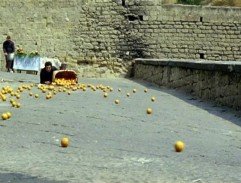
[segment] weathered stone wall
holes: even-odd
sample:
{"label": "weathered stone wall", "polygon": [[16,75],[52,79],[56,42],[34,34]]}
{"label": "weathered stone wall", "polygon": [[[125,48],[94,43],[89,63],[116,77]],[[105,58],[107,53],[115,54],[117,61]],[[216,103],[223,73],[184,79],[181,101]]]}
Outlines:
{"label": "weathered stone wall", "polygon": [[119,76],[127,73],[130,63],[126,62],[120,62],[123,60],[118,56],[117,49],[123,45],[119,45],[119,41],[123,36],[116,28],[126,19],[118,12],[122,12],[123,6],[119,5],[114,1],[108,0],[53,0],[27,0],[23,1],[7,0],[2,0],[0,6],[0,24],[2,28],[0,32],[2,36],[2,41],[5,40],[6,34],[10,34],[17,45],[25,49],[30,52],[37,49],[41,55],[48,57],[57,57],[62,62],[68,63],[68,67],[74,69],[79,73],[87,77],[104,77]]}
{"label": "weathered stone wall", "polygon": [[81,75],[88,77],[99,77],[122,76],[129,72],[131,65],[129,61],[135,58],[177,58],[194,59],[219,60],[226,61],[235,60],[241,60],[241,22],[240,18],[241,12],[239,8],[216,8],[196,6],[186,6],[170,5],[162,6],[160,0],[27,0],[23,1],[9,0],[1,0],[0,9],[0,33],[4,42],[6,34],[10,34],[17,45],[24,48],[28,51],[38,50],[41,55],[48,57],[57,57],[63,62],[68,63],[69,67],[74,69]]}
{"label": "weathered stone wall", "polygon": [[241,56],[240,47],[240,42],[241,34],[240,36],[241,26],[239,16],[241,12],[241,9],[218,8],[191,6],[187,7],[181,6],[163,6],[160,15],[157,19],[152,21],[152,26],[156,24],[156,27],[150,35],[150,37],[154,38],[153,43],[157,43],[157,46],[152,50],[155,55],[150,53],[150,57],[155,58],[174,58],[195,59],[218,60],[227,61],[240,60]]}
{"label": "weathered stone wall", "polygon": [[233,62],[202,61],[180,60],[158,60],[138,59],[135,64],[134,77],[148,81],[157,84],[161,86],[165,86],[179,90],[182,90],[200,98],[207,100],[213,101],[219,104],[233,108],[241,111],[241,63]]}

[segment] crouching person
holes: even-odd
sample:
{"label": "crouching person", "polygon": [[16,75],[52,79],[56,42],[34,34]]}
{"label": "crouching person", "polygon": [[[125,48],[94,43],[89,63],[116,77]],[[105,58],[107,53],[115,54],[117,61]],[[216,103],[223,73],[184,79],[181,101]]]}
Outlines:
{"label": "crouching person", "polygon": [[46,62],[45,65],[45,67],[41,69],[40,76],[40,83],[43,84],[50,84],[54,81],[52,81],[53,77],[53,73],[56,69],[57,71],[57,68],[51,65],[53,64],[50,62]]}

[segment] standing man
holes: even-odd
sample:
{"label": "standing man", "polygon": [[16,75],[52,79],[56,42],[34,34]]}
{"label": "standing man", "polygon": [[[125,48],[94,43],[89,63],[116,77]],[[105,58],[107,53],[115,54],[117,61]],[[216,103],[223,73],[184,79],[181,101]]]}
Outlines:
{"label": "standing man", "polygon": [[5,56],[6,64],[7,72],[10,72],[10,69],[13,73],[14,72],[13,65],[14,58],[15,46],[14,42],[12,41],[10,36],[8,35],[6,39],[6,41],[4,41],[3,46],[3,51]]}
{"label": "standing man", "polygon": [[43,84],[51,84],[52,82],[53,77],[53,73],[56,69],[57,71],[57,68],[51,65],[53,64],[50,62],[46,62],[45,65],[45,67],[41,69],[40,76],[40,83]]}

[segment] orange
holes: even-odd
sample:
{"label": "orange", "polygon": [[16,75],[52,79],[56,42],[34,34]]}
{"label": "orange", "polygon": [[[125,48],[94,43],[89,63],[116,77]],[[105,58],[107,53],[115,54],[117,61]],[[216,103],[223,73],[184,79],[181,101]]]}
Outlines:
{"label": "orange", "polygon": [[136,93],[138,91],[135,89],[133,89],[133,93]]}
{"label": "orange", "polygon": [[8,114],[7,113],[3,113],[2,116],[3,121],[4,120],[8,119]]}
{"label": "orange", "polygon": [[147,93],[147,89],[144,89],[144,92]]}
{"label": "orange", "polygon": [[115,104],[119,104],[119,100],[117,100],[119,99],[115,100]]}
{"label": "orange", "polygon": [[130,93],[127,93],[128,98],[130,95]]}
{"label": "orange", "polygon": [[46,94],[46,99],[51,99],[52,97],[52,96],[48,94],[47,96]]}
{"label": "orange", "polygon": [[108,95],[108,93],[104,93],[104,97],[107,97]]}
{"label": "orange", "polygon": [[152,109],[151,108],[147,108],[146,112],[148,113],[146,114],[151,114],[152,113]]}
{"label": "orange", "polygon": [[2,100],[5,101],[7,100],[7,97],[4,95],[2,95]]}
{"label": "orange", "polygon": [[181,141],[176,141],[175,145],[174,148],[175,146],[175,151],[178,152],[182,152],[184,150],[185,146],[185,144]]}
{"label": "orange", "polygon": [[10,103],[13,103],[14,101],[14,99],[12,97],[10,100]]}
{"label": "orange", "polygon": [[20,108],[21,106],[20,102],[19,104],[18,102],[16,105],[17,108]]}
{"label": "orange", "polygon": [[8,117],[8,119],[12,117],[10,116],[12,116],[10,112],[6,112],[6,113]]}
{"label": "orange", "polygon": [[12,107],[16,107],[17,104],[14,100],[12,103]]}
{"label": "orange", "polygon": [[69,143],[69,141],[67,137],[65,137],[61,139],[61,146],[64,147],[68,147]]}
{"label": "orange", "polygon": [[151,97],[151,101],[154,102],[155,101],[155,97]]}
{"label": "orange", "polygon": [[20,94],[17,94],[16,97],[18,99],[22,98],[21,97]]}

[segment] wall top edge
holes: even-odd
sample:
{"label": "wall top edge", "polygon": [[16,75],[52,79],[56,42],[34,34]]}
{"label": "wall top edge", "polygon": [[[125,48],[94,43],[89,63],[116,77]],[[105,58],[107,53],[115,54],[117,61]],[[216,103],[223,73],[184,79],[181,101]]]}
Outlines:
{"label": "wall top edge", "polygon": [[198,60],[178,59],[146,59],[138,58],[134,60],[135,65],[136,64],[139,64],[156,66],[160,66],[177,67],[185,68],[190,69],[204,70],[211,71],[216,71],[229,72],[229,73],[233,72],[237,73],[241,73],[241,61],[216,61],[202,60]]}
{"label": "wall top edge", "polygon": [[207,9],[214,10],[212,9],[219,10],[236,10],[240,11],[241,9],[241,7],[225,6],[210,6],[194,5],[190,5],[174,4],[165,4],[167,5],[163,4],[165,5],[160,5],[164,8],[188,8],[186,9],[190,8],[203,9]]}

